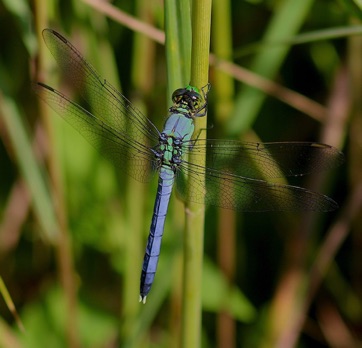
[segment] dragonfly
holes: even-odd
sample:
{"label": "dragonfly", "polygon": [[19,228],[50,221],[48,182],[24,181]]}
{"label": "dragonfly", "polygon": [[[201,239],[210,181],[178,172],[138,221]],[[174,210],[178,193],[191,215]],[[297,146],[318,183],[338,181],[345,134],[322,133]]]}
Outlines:
{"label": "dragonfly", "polygon": [[[53,29],[44,29],[42,33],[45,43],[57,62],[64,76],[81,96],[81,102],[77,103],[61,92],[41,82],[34,83],[35,92],[57,113],[77,130],[92,145],[99,149],[104,156],[112,161],[118,170],[128,174],[134,179],[145,183],[150,181],[154,174],[158,174],[158,185],[150,229],[141,272],[140,287],[140,301],[145,303],[155,277],[171,192],[175,186],[179,197],[193,202],[246,212],[289,211],[308,211],[329,212],[339,207],[335,201],[324,195],[301,187],[270,182],[271,178],[306,175],[318,171],[332,169],[343,162],[343,154],[337,149],[329,145],[313,142],[290,142],[256,143],[233,140],[203,139],[199,136],[194,139],[195,120],[206,115],[208,102],[209,85],[200,89],[191,85],[175,90],[172,96],[172,102],[162,132],[122,94],[107,81],[100,76],[93,67],[67,39]],[[206,165],[202,166],[188,160],[192,152],[194,158],[206,158]]]}

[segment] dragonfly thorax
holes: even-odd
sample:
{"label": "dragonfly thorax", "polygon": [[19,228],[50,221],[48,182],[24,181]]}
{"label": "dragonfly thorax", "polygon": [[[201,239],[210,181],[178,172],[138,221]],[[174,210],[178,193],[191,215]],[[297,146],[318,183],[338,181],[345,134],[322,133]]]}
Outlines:
{"label": "dragonfly thorax", "polygon": [[170,167],[175,173],[178,167],[182,161],[182,140],[171,135],[167,135],[166,133],[161,133],[159,143],[154,150],[155,155],[157,159],[159,169],[163,165]]}

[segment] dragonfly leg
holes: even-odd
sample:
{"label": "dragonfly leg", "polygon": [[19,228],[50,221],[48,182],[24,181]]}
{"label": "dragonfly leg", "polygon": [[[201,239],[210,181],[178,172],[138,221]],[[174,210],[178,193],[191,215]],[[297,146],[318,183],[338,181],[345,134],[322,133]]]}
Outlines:
{"label": "dragonfly leg", "polygon": [[201,106],[197,111],[197,113],[193,116],[196,117],[201,117],[205,116],[207,112],[208,100],[208,94],[211,88],[211,84],[209,83],[201,88],[202,91],[204,102]]}
{"label": "dragonfly leg", "polygon": [[192,141],[191,139],[190,146],[189,146],[192,150],[193,145],[197,142],[202,132],[206,132],[206,131],[211,129],[214,127],[212,126],[204,128],[200,128],[196,136]]}

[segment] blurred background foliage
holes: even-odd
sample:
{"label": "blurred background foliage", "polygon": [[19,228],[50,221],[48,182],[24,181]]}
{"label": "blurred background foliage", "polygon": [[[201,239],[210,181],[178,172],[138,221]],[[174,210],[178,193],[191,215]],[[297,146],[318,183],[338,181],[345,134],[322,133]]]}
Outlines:
{"label": "blurred background foliage", "polygon": [[[173,17],[164,18],[164,2],[147,0],[102,2],[94,0],[72,1],[0,0],[0,293],[0,347],[177,347],[180,340],[181,259],[184,212],[182,203],[173,198],[168,216],[158,274],[146,305],[138,304],[140,270],[156,192],[156,180],[149,185],[141,185],[120,173],[69,126],[38,100],[31,91],[31,81],[40,80],[72,95],[75,91],[58,75],[59,71],[41,39],[41,30],[48,26],[68,37],[100,74],[118,88],[161,129],[166,116],[174,81],[167,73],[162,31],[165,23],[172,23]],[[318,141],[330,144],[344,151],[347,163],[333,171],[296,179],[292,183],[323,192],[341,204],[338,211],[324,214],[286,213],[244,214],[210,208],[206,210],[202,347],[356,347],[362,344],[362,220],[361,208],[362,160],[362,49],[361,2],[356,0],[213,0],[210,79],[211,83],[208,136],[254,141]],[[180,76],[185,85],[191,76]],[[167,61],[169,71],[171,65],[181,62]],[[174,1],[166,1],[168,6],[174,6]]]}

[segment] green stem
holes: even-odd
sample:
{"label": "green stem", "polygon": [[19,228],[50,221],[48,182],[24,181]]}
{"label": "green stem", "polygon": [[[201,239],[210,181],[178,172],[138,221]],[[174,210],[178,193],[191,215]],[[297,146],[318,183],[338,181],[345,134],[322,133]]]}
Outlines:
{"label": "green stem", "polygon": [[[183,307],[182,330],[182,346],[187,348],[200,347],[201,343],[201,298],[203,254],[204,206],[187,201],[186,214],[185,238],[184,245],[184,270]],[[201,88],[208,83],[209,56],[211,16],[211,0],[201,0],[192,2],[192,36],[191,85]],[[194,135],[198,135],[200,129],[206,129],[206,117],[197,118]],[[205,165],[205,158],[201,159],[197,159],[190,155],[190,161],[198,165]]]}
{"label": "green stem", "polygon": [[[58,224],[59,230],[59,234],[56,245],[56,253],[59,272],[59,277],[64,291],[64,295],[66,306],[64,309],[66,316],[65,328],[67,339],[67,345],[72,348],[80,347],[80,342],[78,326],[77,299],[77,287],[75,279],[75,270],[73,256],[72,243],[68,226],[64,189],[64,184],[59,165],[59,159],[56,152],[54,130],[49,115],[49,110],[42,101],[40,104],[40,116],[48,137],[48,157],[46,158],[51,184],[50,188],[52,199],[54,203],[54,210]],[[52,11],[40,1],[38,0],[34,2],[34,8],[36,12],[36,25],[40,44],[39,59],[39,76],[45,72],[46,61],[45,56],[45,46],[41,38],[41,30],[45,28],[48,20],[48,14]]]}
{"label": "green stem", "polygon": [[[226,278],[231,289],[234,278],[236,266],[236,211],[225,209],[218,209],[218,216],[217,251],[218,266]],[[231,0],[214,0],[213,5],[213,21],[212,44],[215,55],[219,58],[231,60],[232,56],[232,37],[231,4]],[[215,119],[220,126],[219,129],[224,129],[227,121],[232,114],[234,95],[234,82],[232,77],[219,70],[215,69],[213,72],[213,96],[218,102],[215,107]],[[218,346],[234,347],[236,343],[236,323],[233,317],[225,310],[220,310],[217,315],[216,326],[216,341]],[[242,253],[243,247],[237,250]]]}
{"label": "green stem", "polygon": [[189,0],[165,0],[165,44],[167,65],[168,81],[168,85],[167,100],[170,101],[173,91],[178,88],[185,86],[189,81],[191,48],[191,32],[190,5]]}

